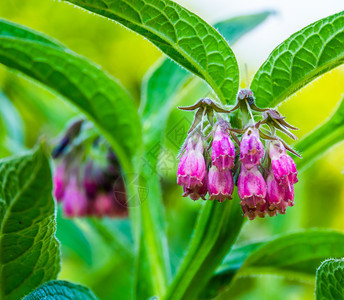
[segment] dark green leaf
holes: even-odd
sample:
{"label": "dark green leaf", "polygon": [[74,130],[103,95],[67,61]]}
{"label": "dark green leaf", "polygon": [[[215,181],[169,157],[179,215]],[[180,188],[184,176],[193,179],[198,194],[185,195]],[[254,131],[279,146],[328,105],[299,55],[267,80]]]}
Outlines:
{"label": "dark green leaf", "polygon": [[329,259],[324,261],[318,269],[316,273],[316,291],[315,289],[316,300],[344,299],[344,259]]}
{"label": "dark green leaf", "polygon": [[111,143],[125,170],[132,170],[131,159],[135,154],[141,142],[140,121],[136,109],[132,100],[129,96],[117,82],[98,67],[92,64],[83,58],[67,50],[62,50],[39,43],[18,38],[4,37],[0,36],[0,62],[9,67],[20,71],[44,84],[58,92],[69,100],[88,116],[87,117],[96,123],[104,135]]}
{"label": "dark green leaf", "polygon": [[239,71],[235,56],[225,40],[216,30],[194,14],[174,2],[167,0],[156,1],[154,0],[98,0],[94,1],[88,0],[67,0],[70,2],[114,20],[120,23],[145,37],[178,63],[203,79],[209,84],[223,103],[234,103],[239,85]]}
{"label": "dark green leaf", "polygon": [[320,20],[304,28],[300,31],[294,34],[275,49],[257,72],[251,84],[251,88],[256,98],[256,104],[261,107],[274,107],[298,90],[317,77],[326,72],[336,67],[344,62],[344,11]]}
{"label": "dark green leaf", "polygon": [[38,42],[59,48],[60,48],[62,49],[66,47],[59,42],[53,39],[52,38],[41,33],[39,33],[26,27],[20,25],[1,18],[0,19],[0,36],[3,37],[11,37],[22,38],[26,40],[29,40]]}
{"label": "dark green leaf", "polygon": [[22,300],[42,300],[40,299],[49,300],[97,300],[96,296],[95,296],[91,290],[83,286],[78,284],[74,284],[66,281],[59,280],[55,280],[46,283],[42,285]]}
{"label": "dark green leaf", "polygon": [[245,276],[259,274],[279,274],[293,279],[308,280],[313,280],[316,269],[323,260],[329,257],[339,258],[344,256],[344,234],[333,230],[307,230],[299,232],[285,235],[276,238],[266,243],[255,251],[248,257],[239,271],[237,276]]}
{"label": "dark green leaf", "polygon": [[[173,100],[175,99],[176,94],[187,80],[190,78],[191,74],[174,62],[168,59],[165,59],[147,75],[143,82],[142,89],[141,111],[144,119],[150,119],[150,116],[163,115],[161,119],[165,119]],[[272,12],[270,11],[265,11],[260,13],[249,15],[244,15],[232,18],[216,23],[214,26],[227,41],[231,45],[248,32],[263,22]],[[160,119],[156,121],[160,122]]]}
{"label": "dark green leaf", "polygon": [[55,237],[56,224],[54,202],[51,195],[52,185],[51,172],[49,162],[42,148],[33,152],[17,158],[2,160],[0,164],[0,178],[1,182],[0,193],[0,298],[17,300],[47,280],[55,279],[60,269],[60,255],[59,244]]}

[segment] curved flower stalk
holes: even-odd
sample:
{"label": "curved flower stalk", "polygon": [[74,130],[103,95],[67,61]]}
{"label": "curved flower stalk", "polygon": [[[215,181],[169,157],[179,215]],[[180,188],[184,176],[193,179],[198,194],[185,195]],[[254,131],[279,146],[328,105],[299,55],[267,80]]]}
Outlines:
{"label": "curved flower stalk", "polygon": [[[192,200],[206,199],[206,194],[209,193],[209,200],[216,200],[220,202],[231,199],[235,183],[238,188],[238,195],[241,200],[240,204],[244,213],[251,221],[257,217],[273,216],[286,213],[286,207],[294,205],[294,190],[293,185],[298,182],[296,166],[292,158],[287,154],[287,150],[299,155],[275,134],[276,129],[295,139],[296,137],[289,131],[297,129],[285,121],[278,111],[270,109],[262,109],[257,107],[254,102],[254,96],[251,90],[242,90],[238,92],[237,103],[230,111],[219,106],[216,102],[209,99],[201,99],[195,105],[188,107],[182,107],[183,110],[196,110],[194,121],[190,129],[185,144],[185,150],[180,160],[177,175],[177,183],[183,186],[183,197],[189,196]],[[240,110],[243,128],[232,128],[229,121],[232,113],[236,110]],[[211,134],[206,137],[205,130],[212,126]],[[256,114],[261,115],[260,122],[255,121]],[[211,150],[211,156],[207,152]]]}

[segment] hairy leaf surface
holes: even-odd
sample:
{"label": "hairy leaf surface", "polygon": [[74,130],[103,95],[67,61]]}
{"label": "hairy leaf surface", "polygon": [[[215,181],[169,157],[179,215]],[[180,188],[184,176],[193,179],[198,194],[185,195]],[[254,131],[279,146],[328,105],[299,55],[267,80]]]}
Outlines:
{"label": "hairy leaf surface", "polygon": [[34,152],[17,158],[2,160],[0,164],[0,288],[0,299],[18,300],[47,280],[55,279],[60,269],[60,255],[59,244],[55,237],[56,226],[54,202],[51,194],[52,188],[51,172],[49,162],[43,150],[39,149]]}
{"label": "hairy leaf surface", "polygon": [[178,63],[203,79],[209,84],[223,103],[234,103],[239,85],[239,71],[236,59],[232,51],[223,37],[212,27],[196,15],[174,2],[167,0],[161,0],[157,1],[153,0],[91,0],[67,0],[70,2],[116,21],[145,37]]}
{"label": "hairy leaf surface", "polygon": [[89,117],[101,130],[104,135],[111,143],[124,168],[129,171],[132,168],[131,161],[137,150],[141,142],[141,133],[140,120],[133,102],[129,95],[114,79],[99,68],[83,58],[67,50],[61,50],[35,41],[31,41],[12,37],[0,36],[0,62],[9,67],[20,71],[53,89],[65,97],[75,105]]}
{"label": "hairy leaf surface", "polygon": [[66,281],[59,280],[55,280],[46,283],[42,285],[22,300],[56,300],[60,299],[67,300],[97,300],[97,298],[91,290],[83,286],[78,284],[74,284]]}
{"label": "hairy leaf surface", "polygon": [[326,72],[338,66],[344,62],[344,11],[320,20],[300,30],[278,46],[270,55],[257,72],[251,84],[251,88],[256,98],[256,104],[261,107],[274,107],[298,90],[317,77]]}
{"label": "hairy leaf surface", "polygon": [[344,259],[329,259],[324,261],[318,269],[316,273],[316,290],[315,292],[316,300],[341,299],[344,299]]}

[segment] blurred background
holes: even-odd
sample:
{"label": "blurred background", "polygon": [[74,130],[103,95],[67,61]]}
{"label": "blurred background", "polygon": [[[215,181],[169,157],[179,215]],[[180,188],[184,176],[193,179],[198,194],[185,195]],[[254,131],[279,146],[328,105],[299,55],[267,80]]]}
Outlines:
{"label": "blurred background", "polygon": [[[162,54],[146,40],[115,23],[62,2],[50,0],[1,0],[0,17],[19,23],[45,33],[58,40],[74,51],[96,63],[119,80],[133,96],[139,107],[142,79],[151,66],[159,61]],[[275,47],[294,32],[319,19],[343,10],[344,5],[341,0],[314,1],[222,0],[178,0],[180,4],[198,14],[208,22],[212,23],[235,16],[270,10],[275,12],[263,23],[242,38],[232,47],[241,66],[242,88],[246,85],[246,76],[250,78]],[[343,212],[344,206],[344,143],[329,151],[302,174],[296,187],[295,206],[284,215],[247,222],[237,243],[245,243],[304,228],[323,227],[344,230]],[[53,141],[78,112],[59,96],[27,78],[6,69],[0,65],[0,156],[4,157],[32,147],[42,135]],[[101,299],[129,299],[131,274],[123,274],[124,270],[133,268],[133,262],[126,258],[122,248],[117,248],[99,238],[86,220],[66,220],[58,211],[58,237],[62,244],[63,263],[60,278],[82,283],[89,285]],[[187,247],[197,215],[201,204],[181,197],[181,188],[175,184],[176,158],[179,147],[170,136],[176,130],[189,126],[192,116],[174,109],[168,122],[160,172],[168,221],[168,231],[173,269],[177,267]],[[338,67],[310,84],[280,106],[280,112],[287,117],[287,121],[301,129],[295,134],[300,138],[329,117],[344,94],[344,67]],[[313,299],[314,283],[310,282],[299,283],[272,276],[265,276],[260,278],[240,280],[236,289],[220,299],[308,299]],[[128,220],[106,220],[108,225],[120,238],[124,248],[132,243]],[[197,95],[180,94],[179,103],[191,103],[197,100]],[[248,74],[244,71],[247,64]]]}

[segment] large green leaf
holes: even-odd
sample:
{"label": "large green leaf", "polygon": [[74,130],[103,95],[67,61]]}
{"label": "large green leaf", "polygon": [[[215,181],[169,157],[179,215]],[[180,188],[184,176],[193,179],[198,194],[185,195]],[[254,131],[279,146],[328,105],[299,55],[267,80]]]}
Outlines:
{"label": "large green leaf", "polygon": [[[240,248],[227,256],[223,264],[216,272],[210,284],[204,292],[213,296],[224,290],[224,288],[235,284],[235,280],[240,277],[255,276],[264,274],[277,275],[285,277],[294,280],[313,282],[316,269],[323,260],[329,257],[334,257],[339,258],[344,256],[344,233],[336,231],[323,229],[312,229],[290,234],[282,235],[265,242],[257,243]],[[243,250],[247,251],[245,254],[239,253]]]}
{"label": "large green leaf", "polygon": [[56,279],[58,273],[60,269],[60,255],[59,244],[55,237],[56,224],[54,202],[51,194],[52,188],[51,172],[49,162],[42,148],[21,157],[3,160],[0,163],[0,284],[0,299],[18,299],[48,280]]}
{"label": "large green leaf", "polygon": [[316,273],[316,288],[315,292],[316,300],[342,299],[344,299],[344,259],[329,259],[324,261],[319,268]]}
{"label": "large green leaf", "polygon": [[[65,97],[86,114],[88,118],[96,124],[104,135],[111,143],[125,170],[132,173],[132,159],[141,144],[141,130],[140,121],[133,101],[124,89],[109,75],[89,61],[66,49],[59,49],[46,43],[37,42],[37,40],[8,37],[7,30],[4,36],[0,35],[0,62],[9,67],[20,71],[53,89]],[[25,29],[21,26],[20,31]]]}
{"label": "large green leaf", "polygon": [[[150,119],[158,115],[163,116],[159,119],[153,121],[160,122],[166,118],[173,101],[183,85],[189,78],[191,74],[174,62],[168,59],[164,59],[158,66],[154,66],[150,72],[146,76],[143,81],[142,90],[141,111],[143,116],[150,124],[155,123]],[[232,18],[216,23],[214,26],[227,41],[231,45],[248,32],[250,31],[263,22],[273,12],[269,11],[262,11],[264,12],[253,14],[240,16]]]}
{"label": "large green leaf", "polygon": [[304,28],[279,45],[270,55],[257,72],[251,84],[251,88],[256,98],[256,104],[261,107],[271,107],[275,106],[314,79],[324,73],[336,67],[344,62],[344,11],[320,20]]}
{"label": "large green leaf", "polygon": [[306,167],[314,160],[319,157],[332,147],[338,143],[344,140],[344,97],[340,103],[338,107],[334,113],[329,119],[307,135],[298,141],[294,146],[295,149],[302,154],[302,158],[294,157],[295,160],[299,169]]}
{"label": "large green leaf", "polygon": [[39,33],[26,27],[20,25],[1,18],[0,19],[0,36],[5,37],[11,37],[22,38],[28,40],[30,40],[42,43],[59,48],[64,48],[66,47],[59,42],[53,39],[52,38],[41,33]]}
{"label": "large green leaf", "polygon": [[22,300],[53,300],[57,299],[70,300],[97,300],[97,298],[91,290],[83,286],[78,284],[74,284],[66,281],[58,280],[53,280],[42,285]]}
{"label": "large green leaf", "polygon": [[203,79],[209,84],[223,103],[234,103],[239,85],[239,71],[236,59],[232,51],[222,36],[212,27],[196,15],[192,13],[176,3],[168,0],[95,0],[67,0],[70,2],[114,20],[120,23],[145,37],[178,63]]}

